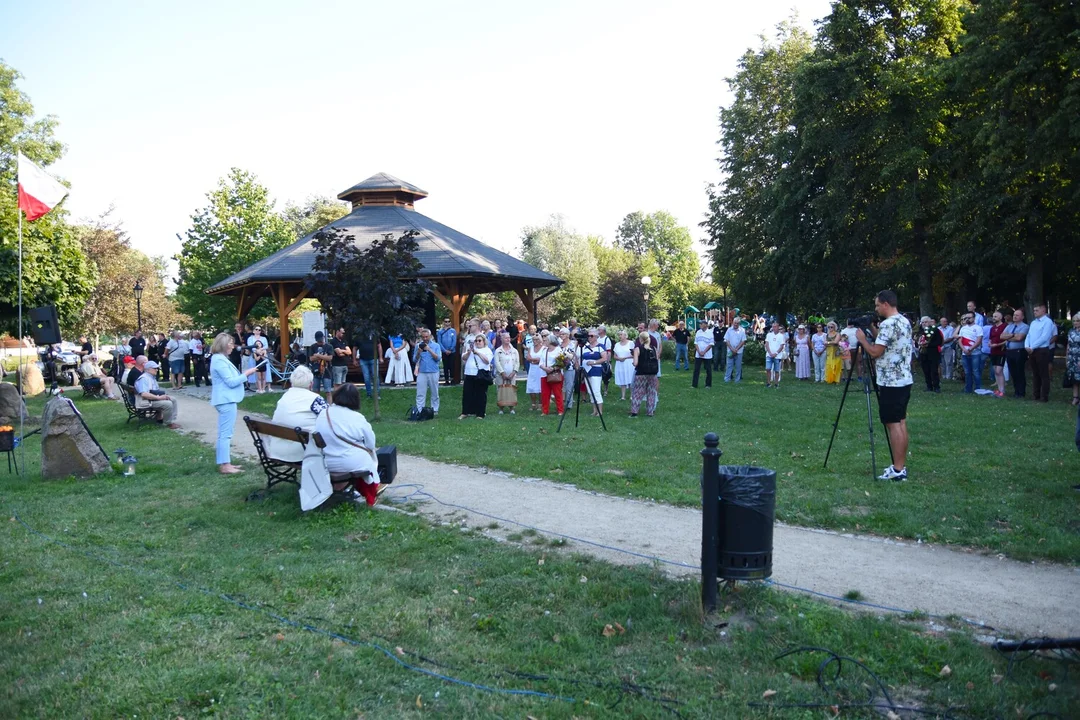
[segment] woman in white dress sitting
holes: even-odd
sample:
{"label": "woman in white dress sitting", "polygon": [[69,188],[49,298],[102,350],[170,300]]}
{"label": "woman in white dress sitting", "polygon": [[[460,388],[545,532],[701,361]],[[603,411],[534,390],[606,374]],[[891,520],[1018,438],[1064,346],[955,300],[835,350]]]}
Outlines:
{"label": "woman in white dress sitting", "polygon": [[385,384],[403,385],[414,380],[411,364],[409,359],[410,344],[400,335],[396,335],[390,338],[390,343],[385,355],[388,361],[388,368],[385,380]]}
{"label": "woman in white dress sitting", "polygon": [[614,372],[614,379],[621,392],[620,400],[625,402],[627,390],[633,385],[635,374],[633,362],[634,343],[629,341],[627,331],[623,330],[618,333],[619,341],[613,346]]}

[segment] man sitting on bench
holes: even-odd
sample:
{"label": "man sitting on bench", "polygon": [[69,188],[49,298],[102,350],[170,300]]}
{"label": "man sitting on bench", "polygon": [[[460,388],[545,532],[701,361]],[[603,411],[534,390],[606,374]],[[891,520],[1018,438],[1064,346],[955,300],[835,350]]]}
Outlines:
{"label": "man sitting on bench", "polygon": [[116,391],[114,378],[107,376],[101,369],[97,362],[97,355],[92,353],[84,356],[78,370],[84,387],[97,387],[102,389],[107,397],[112,400],[121,400]]}
{"label": "man sitting on bench", "polygon": [[180,429],[179,425],[174,422],[177,415],[177,401],[161,391],[157,381],[157,376],[159,364],[153,361],[147,361],[144,366],[144,372],[137,378],[135,386],[137,407],[149,407],[156,410],[158,422],[167,424],[170,429]]}
{"label": "man sitting on bench", "polygon": [[359,412],[360,402],[359,392],[353,384],[346,383],[333,390],[333,403],[320,413],[316,420],[314,430],[320,434],[326,446],[322,450],[335,492],[342,491],[352,496],[353,501],[365,500],[369,506],[376,505],[379,481],[375,434],[366,418]]}

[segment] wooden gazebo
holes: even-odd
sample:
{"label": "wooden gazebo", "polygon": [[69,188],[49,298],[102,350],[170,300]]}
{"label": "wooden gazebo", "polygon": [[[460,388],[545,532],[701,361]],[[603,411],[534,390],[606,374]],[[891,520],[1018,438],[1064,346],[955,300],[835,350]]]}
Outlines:
{"label": "wooden gazebo", "polygon": [[[379,173],[338,194],[339,199],[351,202],[353,212],[327,226],[341,229],[354,237],[357,245],[363,246],[389,233],[396,236],[410,230],[418,232],[417,258],[423,266],[420,275],[433,283],[435,299],[447,308],[454,327],[458,328],[473,298],[482,293],[514,291],[528,310],[531,323],[535,323],[535,305],[538,288],[557,289],[564,281],[415,211],[414,203],[428,195],[426,191],[385,173]],[[312,234],[208,288],[206,292],[212,295],[237,297],[237,319],[244,319],[259,299],[266,296],[273,298],[279,315],[281,338],[289,338],[288,316],[309,293],[305,282],[315,262]],[[287,352],[287,342],[281,342],[282,352]]]}

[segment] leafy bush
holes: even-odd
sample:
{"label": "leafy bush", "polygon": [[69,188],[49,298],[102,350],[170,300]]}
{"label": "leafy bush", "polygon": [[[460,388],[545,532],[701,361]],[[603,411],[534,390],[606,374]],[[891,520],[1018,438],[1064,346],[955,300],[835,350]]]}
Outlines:
{"label": "leafy bush", "polygon": [[764,366],[766,353],[764,344],[753,341],[748,341],[744,347],[743,358],[743,364],[744,368],[753,365],[757,365]]}

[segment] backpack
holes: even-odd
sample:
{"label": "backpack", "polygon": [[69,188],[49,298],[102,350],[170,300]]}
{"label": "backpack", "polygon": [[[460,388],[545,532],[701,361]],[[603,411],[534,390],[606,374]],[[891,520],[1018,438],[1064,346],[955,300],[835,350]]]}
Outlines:
{"label": "backpack", "polygon": [[642,375],[656,375],[659,370],[658,363],[656,357],[655,351],[651,348],[640,348],[638,361],[637,374]]}

